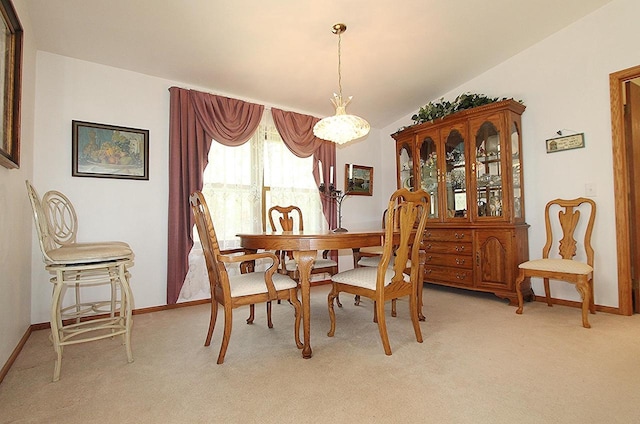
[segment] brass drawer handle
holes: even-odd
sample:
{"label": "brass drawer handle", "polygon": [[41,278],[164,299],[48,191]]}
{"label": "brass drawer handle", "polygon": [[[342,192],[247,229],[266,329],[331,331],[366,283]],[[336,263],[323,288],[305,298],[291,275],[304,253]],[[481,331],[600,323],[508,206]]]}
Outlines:
{"label": "brass drawer handle", "polygon": [[460,280],[464,280],[466,277],[466,273],[462,273],[464,274],[456,274],[456,278]]}
{"label": "brass drawer handle", "polygon": [[431,250],[432,248],[432,244],[430,243],[426,245],[426,249],[428,250]]}
{"label": "brass drawer handle", "polygon": [[456,239],[463,239],[465,235],[464,233],[458,234],[460,233],[455,232],[457,233],[454,234]]}
{"label": "brass drawer handle", "polygon": [[465,263],[465,259],[456,258],[455,260],[456,264],[461,265],[463,265]]}
{"label": "brass drawer handle", "polygon": [[426,261],[431,261],[432,260],[432,256],[430,254],[426,259]]}
{"label": "brass drawer handle", "polygon": [[456,246],[455,249],[457,252],[461,252],[465,250],[465,246]]}

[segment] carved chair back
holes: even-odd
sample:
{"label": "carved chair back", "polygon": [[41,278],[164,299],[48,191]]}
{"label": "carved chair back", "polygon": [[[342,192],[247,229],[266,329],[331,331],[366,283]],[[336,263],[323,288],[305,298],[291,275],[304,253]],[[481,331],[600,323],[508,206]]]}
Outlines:
{"label": "carved chair back", "polygon": [[295,222],[298,222],[298,226],[297,230],[304,231],[303,218],[302,213],[299,207],[292,205],[285,207],[276,205],[270,208],[268,212],[270,226],[272,231],[277,231],[278,229],[274,218],[277,218],[282,231],[293,231]]}
{"label": "carved chair back", "polygon": [[220,248],[210,214],[208,206],[201,192],[195,192],[190,197],[190,204],[195,219],[197,231],[201,242],[207,268],[211,289],[212,296],[213,296],[217,285],[225,292],[230,293],[230,289],[226,267],[218,259],[221,253]]}
{"label": "carved chair back", "polygon": [[[576,232],[583,233],[581,256],[584,255],[584,261],[593,268],[594,258],[594,251],[591,242],[596,210],[595,202],[588,198],[581,197],[572,200],[556,199],[548,202],[545,209],[546,242],[543,251],[543,258],[548,258],[556,253],[552,252],[554,245],[558,250],[559,256],[564,259],[574,259],[578,251],[579,242],[575,238]],[[581,222],[581,214],[586,214],[586,224]],[[555,221],[553,215],[557,210],[557,216]]]}

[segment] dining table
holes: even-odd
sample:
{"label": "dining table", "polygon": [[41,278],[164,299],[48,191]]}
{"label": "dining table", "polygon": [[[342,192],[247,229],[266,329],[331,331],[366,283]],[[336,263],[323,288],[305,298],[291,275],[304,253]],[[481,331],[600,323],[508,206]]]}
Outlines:
{"label": "dining table", "polygon": [[370,231],[324,232],[302,231],[267,231],[260,233],[253,233],[237,234],[242,248],[254,250],[282,250],[291,251],[299,269],[303,328],[303,343],[302,356],[307,359],[312,357],[312,350],[310,342],[310,278],[313,265],[319,251],[328,250],[349,249],[382,245],[384,240],[384,230],[378,229]]}

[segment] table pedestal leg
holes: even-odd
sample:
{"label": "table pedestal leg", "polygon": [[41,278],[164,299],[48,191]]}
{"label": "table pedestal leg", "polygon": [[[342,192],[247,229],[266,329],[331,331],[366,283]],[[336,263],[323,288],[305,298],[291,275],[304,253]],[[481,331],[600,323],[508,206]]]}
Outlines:
{"label": "table pedestal leg", "polygon": [[311,271],[318,251],[294,251],[293,254],[298,267],[300,278],[302,310],[303,330],[303,343],[302,356],[306,359],[311,358],[312,354],[312,351],[310,343],[310,279]]}

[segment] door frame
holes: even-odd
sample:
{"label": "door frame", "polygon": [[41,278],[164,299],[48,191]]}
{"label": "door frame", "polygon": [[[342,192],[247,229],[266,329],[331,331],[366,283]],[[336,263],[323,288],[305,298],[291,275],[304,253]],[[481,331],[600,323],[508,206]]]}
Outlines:
{"label": "door frame", "polygon": [[[614,189],[616,193],[627,193],[629,189],[628,180],[628,160],[625,147],[624,136],[624,121],[623,84],[628,81],[640,77],[640,65],[613,73],[609,75],[610,89],[613,160]],[[627,196],[615,196],[616,243],[617,247],[619,313],[623,315],[633,315],[633,309],[630,242],[629,235],[629,201]]]}

